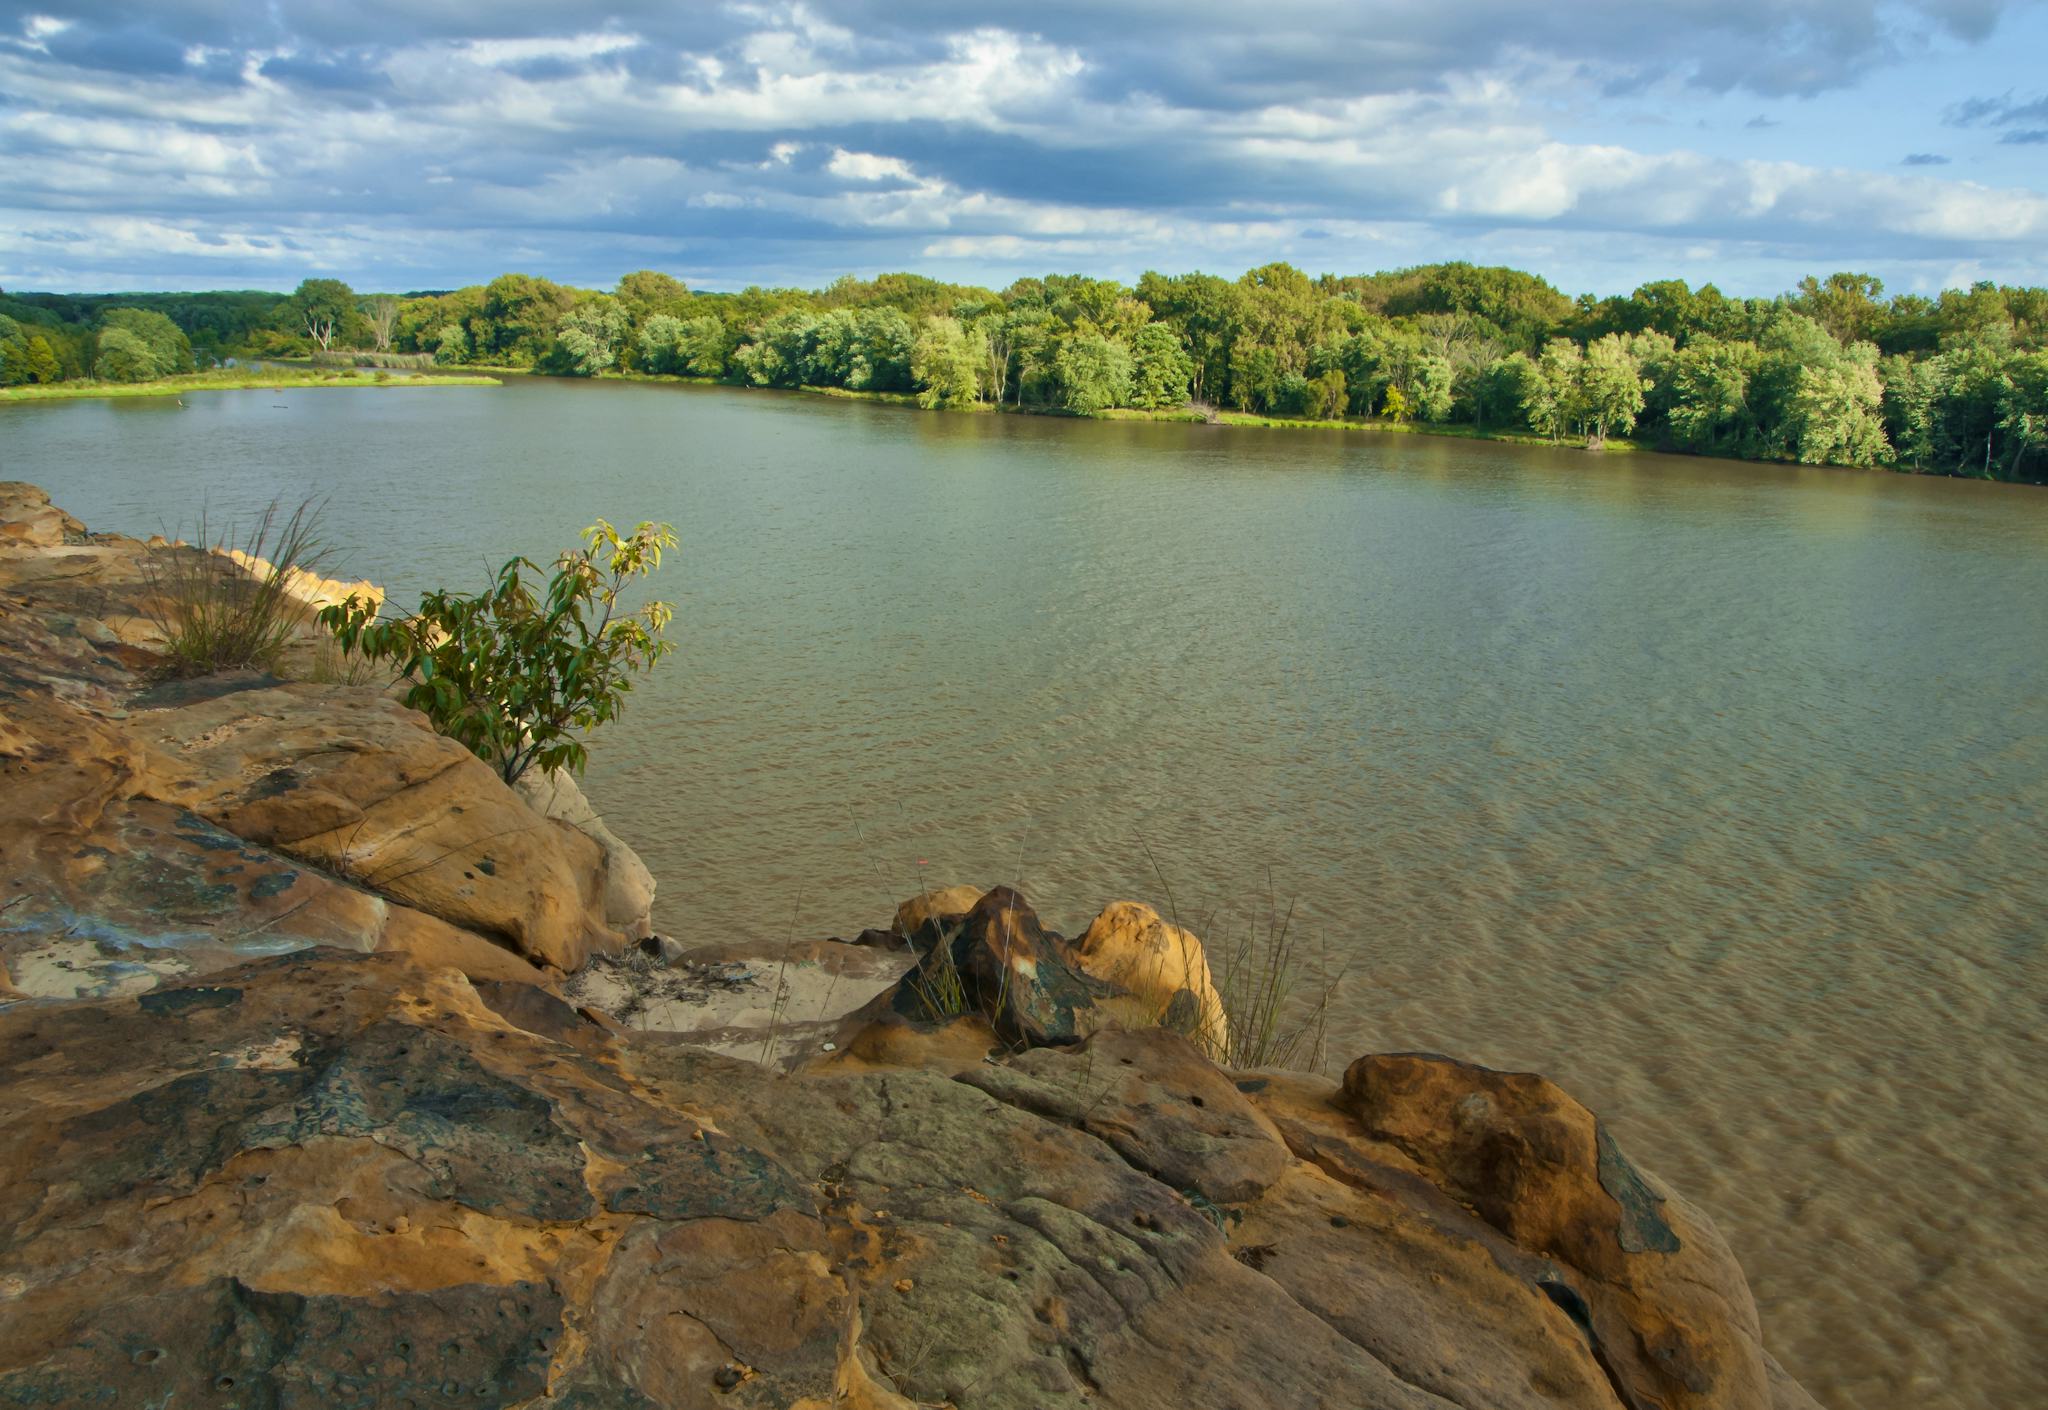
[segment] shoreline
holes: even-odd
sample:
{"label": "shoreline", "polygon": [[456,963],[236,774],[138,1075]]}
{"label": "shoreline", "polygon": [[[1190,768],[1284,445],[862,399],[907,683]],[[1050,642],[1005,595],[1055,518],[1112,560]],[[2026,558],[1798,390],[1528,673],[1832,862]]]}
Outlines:
{"label": "shoreline", "polygon": [[74,399],[182,396],[186,392],[262,389],[349,387],[458,386],[502,386],[497,377],[478,375],[388,377],[381,381],[360,369],[323,372],[284,368],[263,373],[235,371],[220,375],[202,373],[139,383],[116,383],[81,380],[0,388],[0,403]]}
{"label": "shoreline", "polygon": [[[1100,421],[1134,421],[1263,429],[1320,430],[1431,436],[1566,450],[1588,450],[1592,448],[1527,432],[1493,431],[1454,423],[1398,422],[1372,416],[1328,419],[1274,416],[1220,409],[1212,416],[1188,406],[1155,409],[1111,408],[1095,413],[1079,413],[1056,408],[979,404],[972,407],[922,407],[915,393],[875,391],[805,384],[789,387],[758,387],[716,378],[667,374],[604,372],[588,379],[535,370],[490,366],[479,370],[567,381],[607,381],[723,387],[752,392],[784,392],[905,407],[922,411]],[[1601,449],[1619,454],[1654,449],[1623,437],[1609,436]],[[1795,462],[1755,461],[1760,464],[1791,464]],[[1836,468],[1887,469],[1873,466]],[[1690,455],[1695,453],[1675,450],[1671,454]]]}

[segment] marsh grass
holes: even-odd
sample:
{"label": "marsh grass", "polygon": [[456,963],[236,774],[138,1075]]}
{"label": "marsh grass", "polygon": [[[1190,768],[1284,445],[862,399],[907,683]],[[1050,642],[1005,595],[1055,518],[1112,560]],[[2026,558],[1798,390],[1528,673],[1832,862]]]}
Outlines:
{"label": "marsh grass", "polygon": [[[239,539],[232,526],[215,541],[202,509],[196,531],[198,547],[178,546],[150,549],[141,562],[148,590],[148,615],[162,636],[166,657],[164,675],[189,677],[236,669],[275,669],[294,634],[311,618],[311,607],[286,589],[294,567],[318,577],[329,553],[318,532],[319,506],[309,499],[284,515],[274,501]],[[268,563],[267,570],[251,572],[224,556],[230,547]]]}

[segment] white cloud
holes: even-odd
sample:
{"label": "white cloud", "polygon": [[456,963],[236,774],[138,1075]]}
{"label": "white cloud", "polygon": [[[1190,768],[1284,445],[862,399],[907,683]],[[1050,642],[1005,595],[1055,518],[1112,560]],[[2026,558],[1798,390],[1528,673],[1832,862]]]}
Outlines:
{"label": "white cloud", "polygon": [[606,32],[559,37],[469,40],[454,46],[453,53],[460,58],[485,66],[498,66],[544,60],[583,61],[636,47],[643,42],[638,35]]}
{"label": "white cloud", "polygon": [[[226,269],[235,260],[310,260],[319,240],[260,241],[280,210],[316,229],[380,230],[474,278],[520,251],[661,249],[711,230],[735,267],[780,247],[839,264],[851,249],[987,266],[1293,259],[1321,270],[1402,250],[1572,264],[1594,249],[1613,255],[1612,288],[1645,250],[1672,262],[1664,272],[1711,278],[1726,261],[1806,260],[1814,267],[1913,260],[2014,271],[2040,266],[2048,199],[2038,187],[1840,166],[1831,149],[1790,150],[1792,124],[1749,140],[1749,156],[1675,144],[1692,126],[1586,130],[1604,106],[1587,77],[1627,79],[1627,65],[1496,45],[1463,68],[1391,85],[1380,74],[1423,62],[1408,47],[1373,41],[1374,64],[1348,66],[1329,58],[1334,39],[1276,15],[1277,40],[1239,55],[1245,73],[1269,65],[1270,99],[1228,102],[1143,64],[1237,23],[1194,0],[1179,29],[1140,51],[1107,44],[1066,11],[1034,17],[1043,34],[997,26],[926,33],[908,10],[899,25],[843,23],[822,3],[727,7],[702,42],[678,40],[673,16],[648,10],[627,31],[515,32],[481,11],[472,37],[392,38],[346,51],[321,49],[281,27],[178,32],[170,67],[93,68],[60,20],[22,27],[42,51],[0,42],[0,140],[8,151],[8,199],[103,234],[147,226],[245,232],[248,242],[165,244],[163,256]],[[47,265],[48,245],[35,265],[0,259],[0,284]],[[1684,83],[1665,77],[1657,101],[1674,102]],[[368,239],[355,257],[389,261]]]}
{"label": "white cloud", "polygon": [[826,169],[842,179],[863,181],[900,180],[907,181],[915,178],[910,166],[899,158],[851,151],[841,148],[834,151]]}

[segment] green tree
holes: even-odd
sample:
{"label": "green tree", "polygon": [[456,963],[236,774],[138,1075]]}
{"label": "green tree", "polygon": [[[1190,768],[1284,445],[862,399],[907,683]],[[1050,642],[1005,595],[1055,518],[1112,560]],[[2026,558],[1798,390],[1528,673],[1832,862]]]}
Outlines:
{"label": "green tree", "polygon": [[154,379],[160,375],[148,346],[134,333],[119,327],[109,327],[100,332],[93,374],[101,380],[119,382],[140,382]]}
{"label": "green tree", "polygon": [[714,315],[701,315],[683,321],[675,352],[681,370],[688,375],[714,378],[726,375],[731,347],[730,335],[724,323]]}
{"label": "green tree", "polygon": [[1891,449],[1886,440],[1881,413],[1883,391],[1878,372],[1878,353],[1875,345],[1867,342],[1854,344],[1844,356],[1825,365],[1802,368],[1792,402],[1792,436],[1800,462],[1812,464],[1877,465],[1890,458]]}
{"label": "green tree", "polygon": [[1381,411],[1382,416],[1397,424],[1402,424],[1412,418],[1412,409],[1406,393],[1396,384],[1387,388]]}
{"label": "green tree", "polygon": [[1187,402],[1194,371],[1192,360],[1173,330],[1161,324],[1149,323],[1139,330],[1131,347],[1133,366],[1129,399],[1132,407],[1157,409],[1181,406]]}
{"label": "green tree", "polygon": [[655,271],[641,270],[623,276],[616,287],[615,297],[637,322],[657,314],[678,315],[690,303],[691,295],[685,284],[669,275]]}
{"label": "green tree", "polygon": [[2038,481],[2048,474],[2048,352],[2018,353],[2007,364],[2005,389],[1999,401],[2000,418],[1999,427],[2005,442],[2004,470],[2008,479]]}
{"label": "green tree", "polygon": [[601,520],[585,531],[581,547],[562,554],[541,590],[528,580],[543,571],[524,557],[509,560],[483,594],[431,591],[412,615],[381,619],[372,605],[357,597],[321,611],[319,621],[335,633],[345,652],[376,661],[396,661],[408,687],[405,702],[496,769],[511,784],[530,768],[582,770],[587,756],[582,734],[619,716],[635,674],[643,673],[674,648],[662,635],[673,613],[667,603],[651,602],[629,612],[620,602],[630,583],[659,569],[662,553],[677,543],[670,526],[643,522],[627,535]]}
{"label": "green tree", "polygon": [[1759,427],[1749,403],[1749,381],[1759,358],[1755,346],[1746,342],[1727,343],[1701,336],[1688,343],[1672,360],[1670,402],[1667,419],[1673,439],[1684,449],[1707,454],[1743,454],[1759,443]]}
{"label": "green tree", "polygon": [[1522,403],[1525,417],[1531,427],[1558,442],[1578,421],[1578,388],[1584,355],[1579,345],[1568,339],[1554,338],[1547,343],[1523,380]]}
{"label": "green tree", "polygon": [[650,316],[641,327],[638,336],[639,364],[643,371],[673,375],[681,370],[682,362],[679,352],[679,345],[683,336],[683,321],[666,313]]}
{"label": "green tree", "polygon": [[1339,368],[1329,368],[1308,383],[1307,413],[1317,419],[1337,419],[1343,417],[1348,405],[1348,391],[1344,374]]}
{"label": "green tree", "polygon": [[1054,372],[1062,403],[1070,411],[1089,414],[1128,403],[1133,363],[1128,349],[1120,342],[1097,335],[1079,334],[1063,339],[1055,359]]}
{"label": "green tree", "polygon": [[466,329],[459,323],[448,323],[441,327],[435,337],[434,359],[436,363],[446,365],[466,362],[470,354],[470,340]]}
{"label": "green tree", "polygon": [[1272,409],[1284,369],[1279,352],[1270,346],[1241,337],[1231,345],[1229,360],[1229,401],[1240,410],[1257,413]]}
{"label": "green tree", "polygon": [[918,395],[919,404],[927,408],[962,408],[978,404],[986,353],[956,318],[928,316],[912,350],[912,376],[922,388]]}
{"label": "green tree", "polygon": [[62,370],[49,342],[45,336],[38,334],[30,337],[26,343],[26,368],[29,379],[38,383],[48,384],[61,380]]}
{"label": "green tree", "polygon": [[1628,340],[1617,334],[1610,334],[1589,345],[1580,364],[1572,400],[1576,416],[1592,445],[1603,442],[1610,431],[1625,434],[1632,430],[1645,402],[1646,381]]}
{"label": "green tree", "polygon": [[[108,333],[117,332],[133,338],[142,348],[139,375],[122,377],[113,380],[150,380],[192,372],[197,365],[187,335],[166,315],[157,311],[123,307],[110,309],[102,315],[100,346],[104,354]],[[123,342],[115,358],[115,364],[127,368],[132,367],[132,356]]]}
{"label": "green tree", "polygon": [[297,326],[323,351],[329,350],[336,338],[344,333],[351,317],[356,311],[356,296],[345,282],[334,279],[308,279],[301,282],[288,302]]}
{"label": "green tree", "polygon": [[1885,310],[1880,300],[1884,284],[1875,276],[1845,272],[1830,275],[1824,282],[1809,275],[1801,280],[1791,305],[1816,321],[1843,346],[1872,339],[1885,319]]}
{"label": "green tree", "polygon": [[561,317],[557,325],[556,340],[559,359],[573,375],[589,377],[611,369],[617,363],[619,346],[628,329],[627,315],[616,299],[606,295],[599,295],[575,307]]}

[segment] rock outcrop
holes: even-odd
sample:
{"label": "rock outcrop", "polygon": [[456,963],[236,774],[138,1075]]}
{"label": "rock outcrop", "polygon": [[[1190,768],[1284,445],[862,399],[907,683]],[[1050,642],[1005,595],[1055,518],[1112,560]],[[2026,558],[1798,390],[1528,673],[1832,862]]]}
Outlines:
{"label": "rock outcrop", "polygon": [[655,880],[639,856],[608,827],[569,772],[558,769],[549,771],[529,770],[514,786],[520,797],[541,816],[569,825],[596,842],[604,854],[607,878],[603,904],[603,922],[635,942],[651,936]]}
{"label": "rock outcrop", "polygon": [[[947,897],[907,912],[923,954],[819,942],[762,958],[631,951],[652,980],[607,959],[562,982],[637,901],[611,889],[616,857],[561,807],[535,807],[378,691],[243,676],[152,686],[149,649],[108,624],[132,605],[134,542],[96,539],[57,520],[56,540],[0,546],[0,1080],[0,1405],[790,1407],[794,1410],[1366,1407],[1371,1410],[1812,1410],[1766,1352],[1742,1274],[1708,1222],[1625,1157],[1593,1116],[1546,1080],[1412,1053],[1360,1058],[1343,1078],[1224,1070],[1207,1057],[1223,1007],[1196,938],[1129,902],[1109,907],[1076,944],[1047,929],[1014,889]],[[688,985],[731,995],[715,1033],[608,1013],[685,969]],[[4,486],[0,519],[47,527],[31,497]],[[842,985],[857,1000],[888,984],[857,1016],[825,1011]]]}
{"label": "rock outcrop", "polygon": [[52,997],[134,989],[167,974],[197,973],[250,956],[316,943],[365,952],[390,946],[460,958],[478,978],[578,968],[594,948],[615,948],[623,936],[609,921],[613,869],[645,871],[615,837],[607,847],[579,826],[538,812],[459,745],[435,733],[425,718],[370,687],[290,683],[250,671],[175,683],[156,679],[145,554],[156,550],[115,535],[90,535],[30,487],[0,486],[0,513],[26,530],[0,545],[0,858],[11,883],[0,914],[0,964],[16,989]]}

